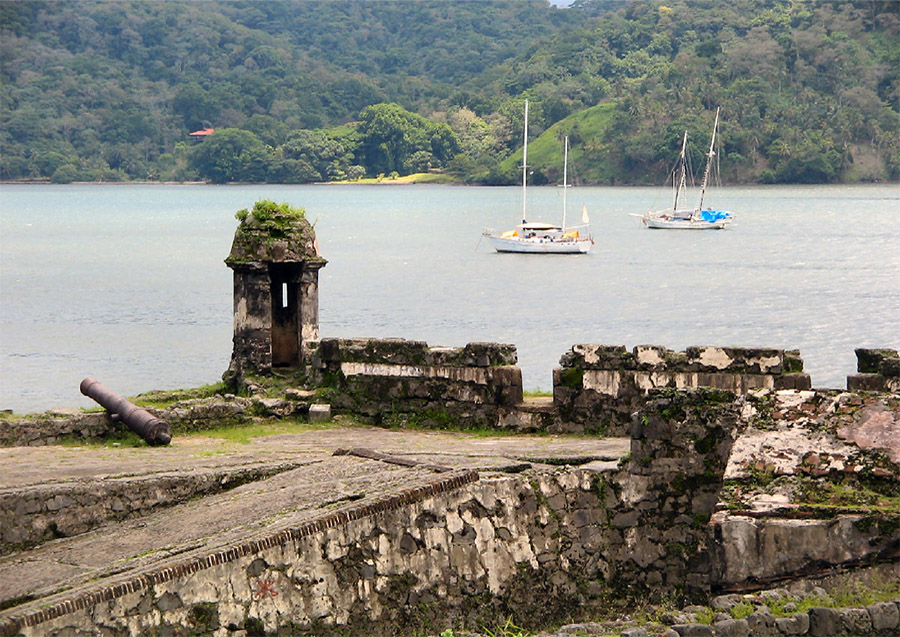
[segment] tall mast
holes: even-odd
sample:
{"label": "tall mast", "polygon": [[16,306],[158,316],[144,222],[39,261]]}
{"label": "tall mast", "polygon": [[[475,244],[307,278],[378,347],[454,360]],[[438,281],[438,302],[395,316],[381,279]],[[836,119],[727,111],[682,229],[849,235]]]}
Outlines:
{"label": "tall mast", "polygon": [[563,192],[563,209],[562,228],[565,232],[566,223],[567,201],[567,190],[568,186],[567,181],[567,167],[568,145],[568,136],[565,137],[564,154],[564,169]]}
{"label": "tall mast", "polygon": [[522,218],[522,223],[526,224],[526,192],[527,172],[528,168],[527,163],[527,151],[528,129],[528,101],[526,98],[525,103],[524,128],[523,143],[523,167],[522,190],[523,201]]}
{"label": "tall mast", "polygon": [[719,116],[719,109],[717,108],[710,146],[707,156],[707,160],[698,203],[694,213],[697,214],[701,211],[706,189],[707,187],[712,163],[712,159],[715,155],[714,148],[715,141]]}
{"label": "tall mast", "polygon": [[[680,172],[678,185],[676,186],[673,207],[673,212],[677,210],[680,197],[686,188],[686,154],[687,132],[685,130],[680,157],[680,163],[679,172]],[[673,187],[675,184],[673,179],[673,181]]]}

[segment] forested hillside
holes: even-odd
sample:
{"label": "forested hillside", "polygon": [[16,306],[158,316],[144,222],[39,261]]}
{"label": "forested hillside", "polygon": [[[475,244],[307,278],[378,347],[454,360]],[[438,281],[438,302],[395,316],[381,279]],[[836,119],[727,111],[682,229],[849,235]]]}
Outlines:
{"label": "forested hillside", "polygon": [[[716,107],[722,107],[720,163],[725,182],[817,183],[898,179],[900,169],[900,2],[799,0],[578,0],[568,9],[555,8],[542,0],[383,0],[81,1],[1,0],[0,5],[0,178],[65,181],[192,180],[300,183],[439,170],[466,182],[511,183],[517,179],[515,151],[520,153],[524,99],[530,100],[532,139],[544,132],[533,153],[536,183],[557,179],[563,133],[573,143],[571,171],[580,183],[660,183],[674,159],[685,129],[702,154]],[[190,132],[214,127],[212,135],[192,138]]]}

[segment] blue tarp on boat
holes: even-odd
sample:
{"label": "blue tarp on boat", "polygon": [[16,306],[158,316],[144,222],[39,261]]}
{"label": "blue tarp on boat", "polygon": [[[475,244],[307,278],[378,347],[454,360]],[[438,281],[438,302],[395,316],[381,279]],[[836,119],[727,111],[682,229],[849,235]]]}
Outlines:
{"label": "blue tarp on boat", "polygon": [[724,219],[730,219],[731,217],[730,213],[723,211],[707,210],[701,211],[701,217],[704,221],[712,223],[713,222],[720,221]]}

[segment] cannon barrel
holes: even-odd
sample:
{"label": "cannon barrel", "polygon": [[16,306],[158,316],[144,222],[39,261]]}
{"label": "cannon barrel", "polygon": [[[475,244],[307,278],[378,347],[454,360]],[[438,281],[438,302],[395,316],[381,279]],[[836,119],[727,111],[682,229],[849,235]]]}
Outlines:
{"label": "cannon barrel", "polygon": [[171,433],[168,423],[157,418],[146,410],[137,406],[108,389],[94,378],[87,377],[80,384],[81,393],[97,402],[107,410],[113,420],[120,420],[125,423],[127,427],[151,445],[167,445],[171,440]]}

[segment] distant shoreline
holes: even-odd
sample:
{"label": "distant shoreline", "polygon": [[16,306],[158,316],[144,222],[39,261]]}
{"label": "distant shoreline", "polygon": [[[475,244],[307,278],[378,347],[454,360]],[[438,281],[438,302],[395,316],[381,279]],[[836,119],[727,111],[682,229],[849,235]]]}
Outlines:
{"label": "distant shoreline", "polygon": [[[267,182],[232,182],[217,184],[205,181],[140,181],[136,180],[126,181],[76,181],[65,183],[54,183],[48,180],[0,180],[0,186],[9,185],[90,186],[124,186],[147,185],[172,186],[348,186],[388,186],[433,185],[470,187],[509,187],[522,185],[518,183],[491,185],[476,183],[470,184],[460,180],[450,179],[421,179],[421,174],[393,178],[369,178],[350,181],[314,182],[292,184]],[[890,181],[847,181],[841,182],[808,184],[804,183],[789,183],[763,184],[756,182],[733,183],[723,184],[719,187],[784,187],[811,186],[820,187],[900,185]],[[602,187],[631,188],[663,187],[658,184],[618,183],[616,184],[578,184],[577,187]]]}
{"label": "distant shoreline", "polygon": [[436,179],[417,179],[416,175],[394,178],[374,178],[349,181],[313,182],[293,184],[266,182],[229,182],[222,184],[217,184],[205,181],[161,181],[135,180],[115,182],[111,181],[76,181],[64,183],[55,183],[48,180],[0,180],[0,185],[42,185],[59,186],[80,185],[103,186],[156,185],[177,186],[181,185],[190,186],[235,186],[256,185],[263,186],[286,185],[307,186],[358,185],[362,186],[375,185],[393,186],[398,185],[455,185],[466,186],[465,182],[453,179],[440,180]]}

